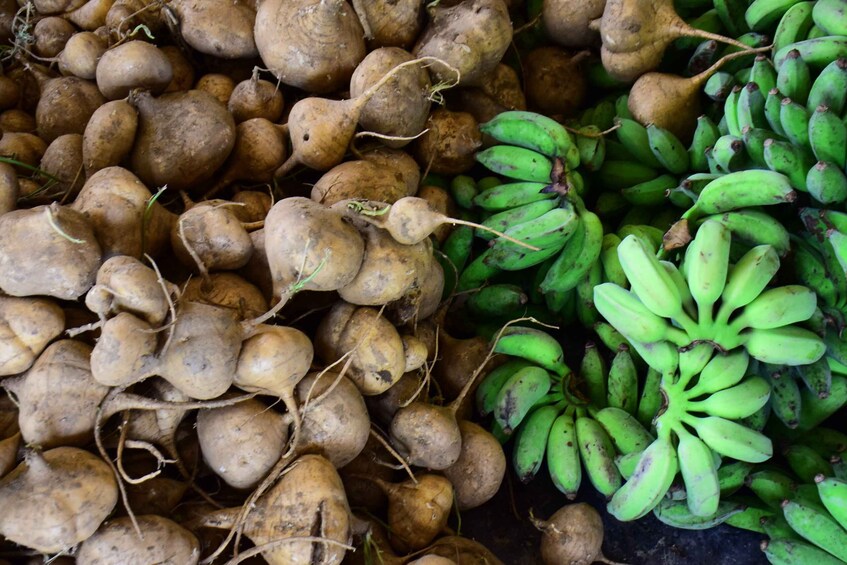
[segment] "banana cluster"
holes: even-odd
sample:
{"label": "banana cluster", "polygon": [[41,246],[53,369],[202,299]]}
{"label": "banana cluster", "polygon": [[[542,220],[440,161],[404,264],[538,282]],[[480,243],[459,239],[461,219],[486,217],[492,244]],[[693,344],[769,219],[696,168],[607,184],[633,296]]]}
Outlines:
{"label": "banana cluster", "polygon": [[734,265],[729,264],[731,232],[720,222],[710,220],[702,223],[695,237],[688,245],[680,268],[668,261],[661,261],[636,237],[626,237],[618,247],[618,255],[630,285],[630,291],[613,283],[604,283],[594,288],[594,303],[600,313],[627,338],[650,366],[664,374],[674,372],[681,361],[678,348],[688,348],[699,343],[710,343],[727,352],[742,346],[756,359],[767,363],[794,365],[813,363],[823,356],[826,346],[816,334],[795,324],[809,319],[816,311],[816,294],[800,284],[767,289],[780,264],[776,251],[769,245],[756,246],[742,256]]}
{"label": "banana cluster", "polygon": [[648,430],[661,402],[658,372],[648,375],[643,391],[639,393],[640,381],[636,366],[626,346],[622,345],[608,365],[595,344],[588,343],[578,374],[574,374],[561,360],[561,347],[553,337],[538,329],[509,326],[498,338],[494,350],[511,358],[487,374],[476,390],[476,406],[481,415],[492,415],[493,433],[505,441],[513,437],[512,464],[517,476],[525,483],[535,477],[545,464],[555,486],[570,499],[575,498],[584,477],[602,494],[610,498],[623,483],[619,466],[630,454],[644,450],[654,439]]}

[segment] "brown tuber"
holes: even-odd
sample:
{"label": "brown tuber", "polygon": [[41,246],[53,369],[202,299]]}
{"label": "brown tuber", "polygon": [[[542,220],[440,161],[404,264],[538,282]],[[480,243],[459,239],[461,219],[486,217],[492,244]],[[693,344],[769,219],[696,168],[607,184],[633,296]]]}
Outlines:
{"label": "brown tuber", "polygon": [[606,558],[603,554],[601,548],[604,534],[603,523],[599,513],[591,506],[585,503],[576,503],[563,506],[546,521],[531,518],[536,527],[543,532],[541,543],[541,556],[545,565],[589,565],[596,562],[618,565]]}

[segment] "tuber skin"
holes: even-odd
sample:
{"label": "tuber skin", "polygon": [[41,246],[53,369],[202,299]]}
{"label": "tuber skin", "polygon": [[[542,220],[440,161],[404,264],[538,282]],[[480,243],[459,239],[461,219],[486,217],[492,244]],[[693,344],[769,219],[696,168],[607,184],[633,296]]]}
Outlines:
{"label": "tuber skin", "polygon": [[[200,558],[200,546],[196,536],[172,520],[156,515],[140,515],[135,518],[144,538],[139,537],[129,517],[116,518],[103,524],[96,533],[82,543],[76,555],[76,565],[118,565],[124,563],[153,563],[173,565],[196,565]],[[152,538],[156,543],[149,543]]]}
{"label": "tuber skin", "polygon": [[416,477],[398,484],[375,480],[388,496],[388,521],[391,545],[399,552],[406,553],[424,548],[430,544],[441,531],[445,529],[453,503],[453,489],[449,480],[438,475],[430,474],[421,474]]}
{"label": "tuber skin", "polygon": [[119,165],[129,154],[133,146],[138,124],[138,115],[135,109],[125,100],[114,100],[104,104],[93,113],[83,133],[83,164],[88,178],[98,171],[105,168]]}
{"label": "tuber skin", "polygon": [[17,374],[27,370],[50,342],[64,330],[65,320],[64,311],[52,300],[40,298],[21,298],[0,296],[0,377]]}
{"label": "tuber skin", "polygon": [[258,69],[254,68],[253,76],[249,79],[240,82],[236,84],[229,98],[228,107],[236,122],[240,123],[253,118],[263,118],[271,122],[276,122],[282,117],[284,106],[284,96],[276,84],[259,78]]}
{"label": "tuber skin", "polygon": [[174,0],[171,5],[179,21],[179,31],[184,41],[198,52],[224,59],[249,59],[259,55],[253,35],[253,29],[256,18],[255,6],[245,0],[204,0],[200,2],[192,0]]}
{"label": "tuber skin", "polygon": [[461,435],[461,452],[457,462],[443,470],[444,476],[452,482],[457,506],[460,511],[476,508],[493,498],[501,486],[507,467],[506,458],[500,443],[491,433],[473,422],[462,420],[459,424]]}
{"label": "tuber skin", "polygon": [[467,112],[454,112],[444,108],[437,108],[427,117],[426,131],[411,144],[411,152],[421,167],[436,173],[453,176],[468,172],[475,164],[474,154],[482,147],[482,135],[479,130],[479,125],[473,115]]}
{"label": "tuber skin", "polygon": [[575,503],[563,506],[546,521],[531,518],[536,527],[542,531],[541,550],[542,561],[546,565],[589,565],[596,562],[606,563],[612,565],[621,565],[607,559],[603,554],[601,548],[604,532],[602,519],[597,511],[591,506],[585,503]]}
{"label": "tuber skin", "polygon": [[154,95],[162,94],[173,78],[173,71],[169,59],[154,45],[145,41],[133,40],[111,48],[102,55],[97,65],[96,74],[97,85],[101,93],[109,100],[116,100],[126,98],[130,91],[137,88],[149,90]]}

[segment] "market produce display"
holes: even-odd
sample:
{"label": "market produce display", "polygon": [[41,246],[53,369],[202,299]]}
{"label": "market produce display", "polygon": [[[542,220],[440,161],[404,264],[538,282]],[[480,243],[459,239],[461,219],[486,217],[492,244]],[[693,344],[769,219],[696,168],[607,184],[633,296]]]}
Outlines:
{"label": "market produce display", "polygon": [[[603,525],[654,518],[669,529],[746,529],[759,560],[777,565],[847,563],[847,336],[847,2],[843,0],[384,0],[0,0],[0,501],[0,564],[52,559],[75,563],[467,564],[608,562]],[[518,516],[537,531],[531,555],[500,555],[464,534],[463,516],[488,504],[514,480],[526,483],[547,474],[558,512]],[[584,502],[587,491],[604,501],[598,509]],[[639,555],[613,555],[634,564]]]}

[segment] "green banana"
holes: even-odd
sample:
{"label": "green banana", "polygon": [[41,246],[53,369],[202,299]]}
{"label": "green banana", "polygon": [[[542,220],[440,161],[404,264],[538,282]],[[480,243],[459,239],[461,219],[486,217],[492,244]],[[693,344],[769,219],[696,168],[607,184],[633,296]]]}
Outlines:
{"label": "green banana", "polygon": [[819,105],[826,105],[835,115],[842,115],[847,107],[847,58],[843,57],[832,61],[824,67],[812,84],[808,98],[807,105],[808,111],[813,112]]}
{"label": "green banana", "polygon": [[515,373],[524,368],[532,366],[530,362],[523,359],[511,359],[491,370],[480,382],[475,392],[475,398],[477,410],[483,417],[493,412],[496,405],[497,396],[500,390],[503,386]]}
{"label": "green banana", "polygon": [[752,472],[746,480],[746,484],[760,500],[770,507],[775,509],[779,509],[783,501],[792,496],[796,486],[795,482],[791,477],[781,470],[765,468]]}
{"label": "green banana", "polygon": [[462,270],[456,286],[456,291],[459,292],[480,288],[492,277],[501,272],[500,269],[490,266],[485,262],[491,249],[486,249]]}
{"label": "green banana", "polygon": [[808,541],[843,561],[847,561],[847,532],[825,511],[811,505],[794,500],[788,500],[783,505],[783,513],[790,527]]}
{"label": "green banana", "polygon": [[818,201],[824,204],[837,204],[847,200],[847,174],[833,163],[825,161],[818,161],[815,165],[808,170],[806,178],[806,187],[809,193]]}
{"label": "green banana", "polygon": [[666,201],[667,197],[666,195],[667,191],[679,185],[676,177],[665,174],[648,181],[636,184],[621,190],[621,195],[631,204],[642,206],[654,206],[662,204]]}
{"label": "green banana", "polygon": [[450,193],[456,203],[463,209],[470,210],[473,206],[473,201],[477,194],[478,190],[474,179],[467,175],[457,175],[450,181]]}
{"label": "green banana", "polygon": [[679,466],[685,486],[686,498],[688,509],[693,516],[706,517],[716,513],[720,499],[720,487],[712,450],[699,438],[680,426],[675,430],[679,439],[677,447]]}
{"label": "green banana", "polygon": [[674,501],[666,499],[655,507],[653,512],[657,519],[665,524],[676,528],[698,530],[712,528],[724,522],[732,516],[743,511],[746,507],[744,504],[730,500],[720,500],[714,513],[707,516],[700,516],[691,512],[689,505],[684,501]]}
{"label": "green banana", "polygon": [[601,253],[599,259],[603,267],[604,277],[607,282],[612,282],[625,288],[629,285],[626,274],[621,265],[617,250],[621,240],[616,233],[608,233],[603,236],[601,247]]}
{"label": "green banana", "polygon": [[[714,306],[724,289],[729,265],[729,255],[731,236],[730,231],[719,222],[709,220],[701,224],[694,239],[689,244],[686,250],[683,270],[692,296],[698,307],[698,320],[701,325],[711,325]],[[704,190],[708,190],[711,183]]]}
{"label": "green banana", "polygon": [[[603,343],[605,347],[613,351],[615,351],[623,345],[630,346],[630,342],[615,328],[610,324],[602,321],[595,323],[593,327],[594,331]],[[605,399],[605,393],[603,397]]]}
{"label": "green banana", "polygon": [[746,480],[755,465],[747,462],[737,461],[730,463],[721,465],[717,471],[718,480],[721,497],[725,497],[730,496],[736,492],[745,485]]}
{"label": "green banana", "polygon": [[822,502],[831,515],[843,528],[847,529],[847,482],[831,476],[816,476],[814,479]]}
{"label": "green banana", "polygon": [[689,59],[684,71],[686,76],[693,76],[705,71],[711,67],[715,62],[721,45],[718,41],[712,39],[703,41],[697,45],[694,51]]}
{"label": "green banana", "polygon": [[588,341],[585,346],[580,368],[580,375],[585,384],[585,388],[592,405],[601,408],[606,407],[606,378],[607,372],[606,363],[594,342]]}
{"label": "green banana", "polygon": [[688,401],[687,410],[701,412],[714,416],[731,419],[738,419],[747,417],[754,413],[767,403],[770,396],[770,385],[764,378],[753,376],[732,387],[712,393],[709,397],[699,401]]}
{"label": "green banana", "polygon": [[580,456],[583,462],[587,476],[596,490],[609,498],[619,489],[622,481],[621,476],[614,462],[614,447],[607,433],[597,421],[589,417],[576,417],[575,424],[576,436],[579,448]]}
{"label": "green banana", "polygon": [[783,138],[771,130],[763,128],[753,128],[745,127],[743,130],[743,137],[744,147],[749,160],[748,162],[758,168],[767,168],[767,164],[764,158],[764,143],[769,139],[774,138],[782,141]]}
{"label": "green banana", "polygon": [[455,289],[457,285],[459,276],[463,271],[470,257],[472,251],[474,232],[473,228],[466,226],[457,226],[448,236],[441,248],[441,252],[445,261],[442,265],[444,273],[444,288],[442,297],[449,296]]}
{"label": "green banana", "polygon": [[799,103],[788,97],[781,100],[780,117],[780,121],[784,131],[786,139],[801,149],[811,150],[811,146],[809,136],[809,121],[811,116],[804,104]]}
{"label": "green banana", "polygon": [[728,134],[718,138],[711,150],[707,150],[706,155],[707,160],[711,159],[721,173],[726,173],[746,168],[744,165],[746,154],[743,138]]}
{"label": "green banana", "polygon": [[683,420],[695,429],[700,438],[712,449],[720,455],[752,463],[757,463],[769,460],[773,453],[773,449],[771,441],[768,437],[731,420],[715,416],[697,417],[686,415]]}
{"label": "green banana", "polygon": [[813,545],[799,540],[772,538],[761,543],[761,548],[770,563],[774,565],[805,565],[809,564],[822,565],[843,565],[843,561],[833,556],[829,553]]}
{"label": "green banana", "polygon": [[587,274],[578,284],[574,290],[577,297],[577,316],[581,324],[585,327],[589,327],[599,320],[599,313],[593,303],[593,288],[597,285],[603,282],[603,267],[600,261],[595,261]]}
{"label": "green banana", "polygon": [[629,480],[633,475],[639,460],[644,450],[640,451],[636,451],[626,454],[619,455],[615,457],[615,464],[624,480]]}
{"label": "green banana", "polygon": [[752,246],[769,245],[776,251],[779,256],[785,256],[790,249],[790,242],[789,233],[783,224],[764,212],[753,208],[749,208],[727,212],[722,214],[706,216],[704,220],[714,220],[719,222],[731,231],[733,239]]}
{"label": "green banana", "polygon": [[631,339],[641,339],[648,343],[672,339],[682,345],[686,345],[688,341],[687,334],[673,327],[663,318],[657,315],[650,310],[639,300],[635,294],[612,283],[604,283],[594,288],[594,303],[601,315],[622,334]]}
{"label": "green banana", "polygon": [[687,150],[678,137],[671,132],[654,124],[648,124],[646,128],[648,136],[648,140],[649,146],[654,155],[664,168],[674,174],[679,175],[684,173],[688,170],[689,160]]}
{"label": "green banana", "polygon": [[832,163],[839,169],[843,170],[847,164],[847,127],[838,114],[830,110],[828,106],[822,104],[815,108],[808,120],[808,138],[811,149],[818,161],[827,161]]}
{"label": "green banana", "polygon": [[756,82],[750,81],[744,86],[739,94],[737,109],[737,120],[743,135],[744,127],[767,127],[767,122],[765,115],[765,98],[767,91],[762,91]]}
{"label": "green banana", "polygon": [[771,89],[776,87],[777,73],[769,57],[763,54],[757,55],[752,66],[749,80],[757,85],[763,99]]}
{"label": "green banana", "polygon": [[734,386],[742,380],[746,373],[749,363],[749,356],[744,349],[737,349],[728,353],[714,355],[700,372],[697,382],[687,391],[687,397],[694,398],[706,394],[711,394]]}
{"label": "green banana", "polygon": [[708,183],[701,192],[695,205],[686,213],[688,217],[721,213],[742,208],[792,202],[796,199],[796,193],[793,189],[787,176],[777,172],[762,170],[745,170],[724,175]]}
{"label": "green banana", "polygon": [[549,158],[533,150],[511,145],[496,145],[475,154],[475,159],[484,166],[493,172],[516,180],[549,183],[557,179],[552,179],[553,163]]}
{"label": "green banana", "polygon": [[489,319],[496,319],[501,316],[518,317],[528,302],[528,297],[519,286],[511,284],[493,284],[483,287],[469,296],[466,305],[469,311],[476,316]]}
{"label": "green banana", "polygon": [[760,32],[769,31],[776,25],[789,9],[799,2],[799,0],[754,0],[748,7],[745,13],[745,21],[751,30]]}
{"label": "green banana", "polygon": [[658,413],[662,405],[663,400],[660,385],[662,374],[653,368],[649,368],[646,377],[639,400],[636,416],[639,422],[646,428],[650,428],[654,419]]}
{"label": "green banana", "polygon": [[745,0],[714,0],[713,6],[725,28],[731,36],[736,37],[750,31],[745,18],[745,14],[748,4]]}
{"label": "green banana", "polygon": [[[554,208],[538,217],[509,227],[503,232],[508,236],[514,239],[542,249],[555,246],[561,247],[575,232],[579,224],[577,215],[569,203],[563,202],[562,206]],[[492,249],[510,250],[523,252],[527,250],[499,236],[494,242]]]}
{"label": "green banana", "polygon": [[682,298],[676,284],[671,276],[655,255],[640,239],[633,235],[627,235],[617,247],[618,258],[632,290],[644,304],[653,312],[661,317],[676,319],[683,317],[689,318],[684,312]]}
{"label": "green banana", "polygon": [[775,53],[773,58],[775,67],[779,70],[791,50],[797,50],[804,61],[814,70],[819,71],[836,59],[847,57],[847,37],[838,35],[828,35],[826,36],[803,40],[785,46]]}
{"label": "green banana", "polygon": [[[822,398],[828,396],[830,392],[832,381],[832,373],[826,358],[824,357],[814,363],[805,365],[801,365],[793,367],[796,374],[803,382],[810,393]],[[843,446],[847,449],[847,443]]]}
{"label": "green banana", "polygon": [[550,429],[547,447],[547,461],[548,471],[554,485],[570,500],[576,498],[582,479],[582,471],[574,417],[574,410],[571,408],[560,414],[553,423]]}
{"label": "green banana", "polygon": [[[684,313],[689,318],[693,319],[697,314],[697,308],[689,289],[688,285],[683,275],[679,270],[676,265],[668,261],[660,261],[661,265],[666,271],[676,286],[682,303]],[[679,319],[684,319],[681,315]]]}
{"label": "green banana", "polygon": [[727,283],[722,292],[720,309],[716,318],[721,323],[726,323],[731,313],[737,309],[745,306],[754,300],[767,286],[778,270],[780,265],[778,254],[773,246],[765,244],[756,246],[749,251],[730,268],[727,275]]}
{"label": "green banana", "polygon": [[661,168],[661,164],[655,156],[650,148],[647,131],[645,127],[633,119],[619,117],[615,119],[615,123],[618,127],[616,134],[618,140],[637,161],[653,169]]}
{"label": "green banana", "polygon": [[646,182],[655,178],[660,174],[659,169],[647,165],[642,161],[623,161],[606,159],[601,167],[595,174],[596,184],[601,190],[608,191],[617,191],[639,183]]}
{"label": "green banana", "polygon": [[737,108],[741,90],[741,85],[736,85],[729,93],[724,101],[724,118],[728,134],[739,138],[742,134],[741,127],[737,120],[738,112]]}
{"label": "green banana", "polygon": [[790,49],[778,67],[776,86],[784,97],[789,98],[800,104],[805,106],[811,86],[811,76],[809,67],[799,51],[795,49]]}
{"label": "green banana", "polygon": [[740,316],[733,320],[729,327],[734,330],[749,327],[757,329],[769,329],[782,327],[809,319],[815,311],[817,298],[815,293],[810,289],[801,285],[786,285],[765,291],[744,308]]}
{"label": "green banana", "polygon": [[517,182],[497,185],[484,190],[474,197],[473,204],[487,211],[498,212],[544,200],[551,200],[558,198],[558,194],[541,192],[548,184],[536,182]]}
{"label": "green banana", "polygon": [[642,517],[652,510],[662,499],[669,489],[678,470],[678,459],[676,449],[668,436],[660,436],[649,445],[642,453],[630,478],[616,491],[607,505],[608,512],[617,519],[623,521],[631,521]]}
{"label": "green banana", "polygon": [[703,93],[715,102],[725,102],[734,87],[738,85],[738,82],[732,74],[718,71],[709,77],[703,87]]}
{"label": "green banana", "polygon": [[525,418],[517,430],[512,453],[512,465],[520,481],[526,483],[532,480],[538,472],[543,464],[549,437],[553,423],[560,413],[562,408],[558,405],[545,405],[533,409]]}
{"label": "green banana", "polygon": [[806,39],[807,35],[814,23],[812,16],[812,9],[815,3],[810,1],[796,3],[787,10],[780,20],[773,35],[773,51],[777,52],[787,45]]}
{"label": "green banana", "polygon": [[551,335],[539,329],[521,326],[507,326],[500,334],[493,348],[493,352],[526,359],[539,366],[553,373],[561,378],[570,371],[563,359],[564,355],[561,344]]}
{"label": "green banana", "polygon": [[599,217],[592,212],[584,209],[580,213],[580,224],[582,229],[577,231],[575,235],[569,239],[552,265],[540,286],[542,293],[555,291],[562,292],[575,288],[579,282],[588,272],[594,262],[598,260],[601,251],[603,238],[603,227]]}
{"label": "green banana", "polygon": [[491,120],[480,125],[480,131],[507,145],[518,146],[552,158],[559,157],[565,162],[567,169],[574,169],[580,164],[579,157],[579,151],[570,133],[560,124],[554,120],[544,115],[532,112],[514,110],[499,113]]}
{"label": "green banana", "polygon": [[724,523],[733,527],[750,531],[764,534],[765,532],[762,522],[775,516],[775,512],[770,509],[760,508],[749,504],[746,509],[739,513],[729,517]]}
{"label": "green banana", "polygon": [[766,121],[769,125],[771,130],[780,136],[784,136],[785,132],[781,123],[781,116],[782,102],[784,95],[776,88],[772,88],[766,95],[764,108]]}
{"label": "green banana", "polygon": [[697,118],[697,124],[688,150],[689,154],[689,165],[692,171],[704,172],[708,171],[708,163],[705,156],[705,152],[707,148],[712,147],[720,136],[720,133],[716,124],[707,115],[702,115]]}
{"label": "green banana", "polygon": [[772,413],[787,427],[791,429],[798,427],[802,404],[802,398],[801,391],[796,381],[790,374],[785,374],[780,370],[774,371],[772,370],[767,372],[771,382],[771,405]]}
{"label": "green banana", "polygon": [[638,394],[638,377],[637,370],[627,347],[623,347],[617,351],[610,365],[607,380],[607,404],[611,407],[619,408],[630,414],[635,414],[637,410]]}
{"label": "green banana", "polygon": [[815,4],[812,14],[815,24],[820,27],[829,35],[836,35],[847,36],[847,20],[847,3],[843,0],[818,0]]}
{"label": "green banana", "polygon": [[630,453],[643,451],[654,439],[648,430],[629,412],[618,407],[608,406],[593,414],[594,419],[598,421],[608,434],[617,452],[625,455]]}
{"label": "green banana", "polygon": [[766,363],[794,365],[812,363],[821,358],[826,351],[826,347],[820,337],[808,330],[793,326],[787,326],[773,329],[748,329],[741,335],[743,344],[751,356]]}
{"label": "green banana", "polygon": [[519,370],[508,379],[498,393],[493,413],[495,419],[506,433],[511,433],[518,427],[530,411],[549,391],[552,383],[549,372],[539,367],[531,366]]}
{"label": "green banana", "polygon": [[597,171],[602,165],[605,159],[605,141],[600,128],[594,124],[582,126],[576,135],[576,142],[579,153],[580,164],[585,170],[592,171]]}
{"label": "green banana", "polygon": [[802,389],[802,405],[798,430],[809,430],[817,426],[847,403],[847,378],[833,373],[829,396],[822,398],[806,389]]}
{"label": "green banana", "polygon": [[555,200],[541,200],[522,205],[493,214],[481,222],[481,225],[488,229],[488,230],[476,229],[475,235],[481,239],[486,240],[491,240],[497,238],[497,235],[489,230],[496,230],[500,232],[504,232],[511,227],[540,217],[550,211],[558,207],[558,202]]}
{"label": "green banana", "polygon": [[769,169],[774,172],[785,174],[790,180],[791,185],[798,190],[807,192],[806,180],[807,172],[815,163],[809,151],[793,143],[778,141],[774,139],[767,139],[764,144],[764,159]]}
{"label": "green banana", "polygon": [[831,476],[833,472],[832,465],[812,448],[806,445],[800,444],[793,444],[788,446],[783,450],[783,454],[789,466],[794,473],[803,483],[813,483],[817,475]]}

